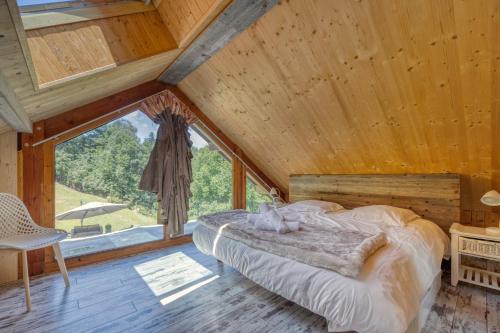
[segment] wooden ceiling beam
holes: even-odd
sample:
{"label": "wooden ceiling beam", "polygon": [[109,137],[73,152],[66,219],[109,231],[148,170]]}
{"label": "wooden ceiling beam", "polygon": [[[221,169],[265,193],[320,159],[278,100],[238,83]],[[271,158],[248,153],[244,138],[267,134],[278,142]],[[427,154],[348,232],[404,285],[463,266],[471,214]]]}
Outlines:
{"label": "wooden ceiling beam", "polygon": [[62,8],[25,13],[21,16],[23,25],[25,30],[29,30],[61,25],[119,16],[120,16],[157,10],[153,5],[149,5],[136,1],[122,1],[120,2],[103,4],[91,6]]}
{"label": "wooden ceiling beam", "polygon": [[9,85],[4,75],[0,71],[0,116],[8,125],[14,129],[19,132],[25,132],[32,133],[32,123],[30,119],[22,106],[18,102],[14,92]]}
{"label": "wooden ceiling beam", "polygon": [[195,114],[203,125],[204,129],[208,129],[210,133],[206,133],[215,136],[220,143],[223,144],[227,151],[228,151],[244,165],[249,173],[256,179],[268,190],[273,187],[278,188],[283,198],[287,200],[287,191],[283,188],[279,186],[273,181],[263,172],[253,162],[244,152],[240,147],[236,144],[219,129],[216,124],[211,121],[198,107],[198,106],[191,101],[188,96],[183,93],[177,86],[167,85],[167,89],[171,92]]}
{"label": "wooden ceiling beam", "polygon": [[167,87],[163,83],[153,80],[123,91],[69,111],[44,120],[44,133],[43,138],[46,139],[54,137],[72,129],[79,127],[115,111],[125,109],[136,106],[144,99],[159,92],[163,91]]}
{"label": "wooden ceiling beam", "polygon": [[225,8],[214,20],[186,49],[165,71],[160,77],[160,81],[173,85],[177,84],[227,44],[235,37],[256,21],[274,6],[278,3],[278,0],[256,0],[252,1],[244,0],[235,0]]}

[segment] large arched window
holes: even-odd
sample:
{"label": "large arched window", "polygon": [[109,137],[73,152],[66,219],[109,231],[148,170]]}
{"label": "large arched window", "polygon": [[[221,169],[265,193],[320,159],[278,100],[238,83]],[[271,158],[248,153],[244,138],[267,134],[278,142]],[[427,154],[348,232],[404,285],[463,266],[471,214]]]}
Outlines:
{"label": "large arched window", "polygon": [[[70,237],[61,244],[65,257],[72,257],[165,239],[164,228],[157,223],[158,209],[156,195],[138,189],[138,183],[153,147],[158,126],[141,111],[135,111],[123,117],[57,145],[55,149],[55,196],[56,228],[66,230]],[[190,200],[189,220],[184,233],[191,233],[200,215],[232,209],[232,160],[195,126],[191,126],[189,131],[193,144],[192,153],[193,182],[191,186],[192,196]],[[100,212],[95,216],[93,206],[105,204],[109,213]],[[64,214],[71,210],[78,211],[71,214]],[[116,208],[116,204],[125,206]]]}

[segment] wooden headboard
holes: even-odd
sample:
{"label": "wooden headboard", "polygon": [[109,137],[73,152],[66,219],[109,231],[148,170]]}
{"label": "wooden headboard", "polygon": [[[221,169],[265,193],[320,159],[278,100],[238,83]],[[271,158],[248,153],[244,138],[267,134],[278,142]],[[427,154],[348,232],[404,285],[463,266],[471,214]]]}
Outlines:
{"label": "wooden headboard", "polygon": [[452,223],[460,221],[460,176],[456,174],[387,174],[385,175],[291,175],[289,181],[289,197],[291,202],[310,199],[315,199],[336,202],[349,209],[361,206],[382,204],[411,209],[424,218],[435,222],[447,233]]}

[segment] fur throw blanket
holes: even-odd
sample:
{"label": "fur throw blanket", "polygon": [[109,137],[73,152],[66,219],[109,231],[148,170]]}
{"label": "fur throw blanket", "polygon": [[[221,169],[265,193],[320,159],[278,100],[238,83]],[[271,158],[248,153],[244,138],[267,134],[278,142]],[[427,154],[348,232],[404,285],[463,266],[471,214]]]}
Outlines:
{"label": "fur throw blanket", "polygon": [[[332,270],[349,277],[357,277],[366,259],[378,249],[386,244],[387,240],[384,233],[379,233],[374,235],[363,232],[342,229],[329,224],[322,219],[314,219],[313,215],[307,216],[307,213],[299,218],[303,221],[299,231],[282,234],[272,231],[257,230],[253,225],[247,222],[247,211],[240,210],[231,211],[206,215],[199,218],[200,224],[217,232],[221,235],[243,243],[248,246],[313,266]],[[311,218],[313,223],[307,223]]]}

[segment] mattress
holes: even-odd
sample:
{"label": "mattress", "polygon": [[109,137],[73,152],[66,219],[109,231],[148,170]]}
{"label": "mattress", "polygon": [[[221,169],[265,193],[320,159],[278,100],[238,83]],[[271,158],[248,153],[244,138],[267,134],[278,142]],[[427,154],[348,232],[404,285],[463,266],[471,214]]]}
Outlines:
{"label": "mattress", "polygon": [[[236,269],[261,286],[326,318],[330,331],[350,331],[380,333],[404,333],[417,314],[423,297],[440,271],[441,260],[449,248],[449,239],[440,228],[430,221],[420,219],[410,223],[405,227],[382,228],[387,235],[389,242],[367,260],[359,276],[355,279],[344,276],[330,270],[314,267],[252,248],[239,242],[223,236],[212,230],[200,225],[193,231],[193,240],[200,251],[213,256]],[[332,223],[344,228],[375,232],[381,229],[381,226],[336,218],[332,214]]]}

